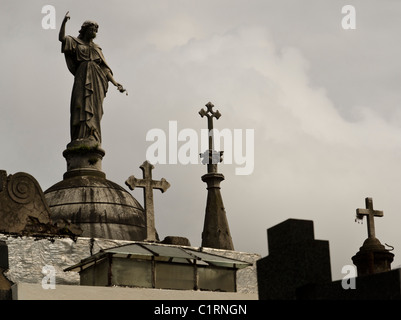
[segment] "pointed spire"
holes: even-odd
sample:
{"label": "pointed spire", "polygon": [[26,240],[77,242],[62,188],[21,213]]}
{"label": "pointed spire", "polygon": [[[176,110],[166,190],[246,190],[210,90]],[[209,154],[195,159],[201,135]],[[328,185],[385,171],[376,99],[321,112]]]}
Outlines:
{"label": "pointed spire", "polygon": [[206,116],[208,120],[209,140],[209,149],[200,155],[203,164],[207,164],[208,173],[202,176],[202,180],[207,184],[208,193],[205,214],[204,226],[202,234],[202,247],[207,247],[230,250],[234,250],[234,248],[223,202],[220,190],[220,182],[224,180],[223,174],[217,172],[217,164],[222,161],[223,151],[215,151],[213,148],[213,118],[219,119],[221,115],[219,111],[214,111],[213,109],[214,105],[210,102],[206,104],[207,110],[202,109],[198,112],[202,117]]}

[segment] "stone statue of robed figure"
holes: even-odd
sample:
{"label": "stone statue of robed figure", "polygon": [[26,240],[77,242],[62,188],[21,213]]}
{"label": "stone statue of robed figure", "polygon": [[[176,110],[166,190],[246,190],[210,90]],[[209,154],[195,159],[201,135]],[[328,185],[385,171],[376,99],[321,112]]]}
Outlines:
{"label": "stone statue of robed figure", "polygon": [[113,72],[107,63],[99,46],[93,42],[98,30],[98,24],[93,21],[84,21],[77,37],[65,35],[65,27],[66,23],[70,18],[68,11],[62,22],[59,34],[59,39],[62,43],[62,53],[64,53],[68,69],[74,76],[74,81],[71,98],[70,110],[71,114],[70,123],[71,142],[78,141],[87,142],[93,145],[95,143],[100,145],[101,141],[101,128],[100,124],[103,113],[103,101],[107,93],[109,80],[121,92],[127,91],[113,77]]}

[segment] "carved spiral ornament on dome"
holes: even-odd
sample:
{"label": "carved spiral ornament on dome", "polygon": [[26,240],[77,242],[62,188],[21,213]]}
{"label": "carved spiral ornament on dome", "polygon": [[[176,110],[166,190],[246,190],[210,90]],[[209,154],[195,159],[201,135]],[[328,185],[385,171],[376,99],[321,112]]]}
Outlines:
{"label": "carved spiral ornament on dome", "polygon": [[21,204],[25,204],[31,202],[35,196],[36,190],[36,184],[32,177],[27,174],[23,173],[17,173],[13,175],[10,175],[7,187],[10,198],[16,202]]}

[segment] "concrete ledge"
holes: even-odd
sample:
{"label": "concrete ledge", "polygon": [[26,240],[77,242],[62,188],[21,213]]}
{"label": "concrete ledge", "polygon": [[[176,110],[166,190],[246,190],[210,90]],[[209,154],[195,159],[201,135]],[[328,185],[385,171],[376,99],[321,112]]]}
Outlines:
{"label": "concrete ledge", "polygon": [[150,289],[119,287],[79,286],[73,285],[56,285],[55,289],[43,289],[41,284],[21,283],[17,283],[12,286],[12,299],[15,300],[258,300],[258,295],[254,293],[253,294],[199,291]]}

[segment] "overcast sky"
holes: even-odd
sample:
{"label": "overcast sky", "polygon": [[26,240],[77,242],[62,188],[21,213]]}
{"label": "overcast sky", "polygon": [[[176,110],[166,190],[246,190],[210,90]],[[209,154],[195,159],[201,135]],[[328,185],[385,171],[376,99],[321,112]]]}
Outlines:
{"label": "overcast sky", "polygon": [[[329,241],[333,279],[340,279],[342,265],[352,264],[351,259],[367,237],[367,224],[355,224],[355,209],[365,207],[364,197],[372,197],[375,209],[384,210],[384,217],[375,219],[377,236],[380,241],[395,247],[393,267],[401,266],[401,167],[401,41],[401,2],[396,0],[364,1],[235,0],[69,1],[22,1],[0,0],[1,69],[0,168],[11,174],[22,171],[32,174],[45,190],[62,179],[66,166],[62,153],[69,141],[69,107],[73,78],[67,69],[57,36],[63,15],[69,10],[71,18],[67,24],[66,33],[77,37],[82,21],[90,19],[99,22],[99,31],[95,42],[100,45],[117,81],[127,88],[129,95],[120,94],[111,83],[105,100],[102,124],[103,146],[106,152],[102,167],[108,179],[122,185],[130,175],[141,176],[140,166],[146,158],[146,151],[153,142],[146,141],[146,134],[153,129],[160,129],[169,134],[169,120],[177,123],[178,132],[188,127],[199,133],[208,124],[197,113],[210,100],[222,114],[215,127],[221,129],[254,130],[254,171],[249,175],[236,175],[237,163],[219,165],[219,171],[225,175],[221,190],[234,244],[236,250],[268,255],[266,229],[290,218],[314,220],[315,238]],[[200,245],[207,191],[200,177],[207,171],[202,164],[167,164],[157,164],[152,178],[165,178],[172,186],[165,194],[155,191],[156,227],[161,238],[170,235],[186,236],[195,247]],[[56,10],[56,30],[42,28],[43,5],[53,5]],[[356,29],[342,29],[343,5],[353,5],[356,10]],[[131,192],[143,204],[142,189]]]}

